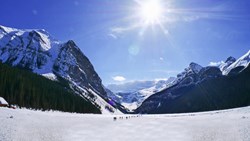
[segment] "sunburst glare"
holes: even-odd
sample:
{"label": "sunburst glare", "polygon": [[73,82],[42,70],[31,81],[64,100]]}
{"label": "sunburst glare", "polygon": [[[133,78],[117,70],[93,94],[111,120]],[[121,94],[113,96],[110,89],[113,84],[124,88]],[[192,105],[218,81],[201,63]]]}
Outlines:
{"label": "sunburst glare", "polygon": [[136,1],[137,5],[135,12],[138,13],[135,15],[136,19],[139,19],[139,24],[142,28],[139,34],[139,35],[143,35],[145,31],[146,30],[147,30],[149,26],[153,27],[152,29],[156,29],[154,27],[157,26],[164,32],[162,33],[168,33],[165,31],[167,31],[165,27],[163,25],[164,20],[168,17],[166,17],[168,11],[166,10],[167,8],[166,2],[164,2],[160,0],[138,0]]}
{"label": "sunburst glare", "polygon": [[151,0],[149,1],[144,2],[142,3],[138,3],[140,4],[139,13],[140,18],[147,24],[157,24],[157,22],[159,22],[164,15],[162,14],[164,14],[164,10],[160,2],[159,1]]}

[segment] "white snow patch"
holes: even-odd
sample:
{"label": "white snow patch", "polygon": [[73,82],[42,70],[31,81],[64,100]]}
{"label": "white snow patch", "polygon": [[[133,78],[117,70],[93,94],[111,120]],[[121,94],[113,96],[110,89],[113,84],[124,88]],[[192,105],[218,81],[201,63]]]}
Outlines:
{"label": "white snow patch", "polygon": [[[123,114],[122,112],[117,109],[113,107],[102,98],[95,92],[91,89],[90,88],[87,90],[81,87],[74,82],[72,82],[74,86],[75,86],[82,90],[85,93],[81,93],[82,96],[90,100],[93,104],[98,104],[96,105],[100,106],[102,114]],[[95,96],[94,101],[92,100],[94,99],[89,99],[88,96],[89,98],[89,94],[87,93],[90,93]],[[113,110],[114,111],[113,113],[108,110],[107,107]]]}
{"label": "white snow patch", "polygon": [[123,102],[123,103],[120,104],[122,105],[128,109],[130,111],[132,111],[139,107],[138,102],[128,103]]}
{"label": "white snow patch", "polygon": [[8,33],[13,32],[19,30],[17,29],[4,26],[1,26],[0,24],[0,26],[4,31]]}
{"label": "white snow patch", "polygon": [[44,34],[40,32],[37,32],[41,37],[44,42],[40,42],[40,44],[42,48],[44,51],[48,51],[51,47],[51,42],[49,38],[49,35]]}
{"label": "white snow patch", "polygon": [[[8,105],[8,102],[2,97],[0,97],[0,104],[7,105]],[[1,126],[0,125],[0,127],[1,127]]]}
{"label": "white snow patch", "polygon": [[[92,93],[92,94],[96,96],[96,98],[95,103],[99,105],[101,108],[102,115],[103,114],[123,114],[123,113],[119,111],[120,110],[114,108],[109,104],[102,98],[96,93],[91,89],[88,89],[88,91]],[[115,113],[110,112],[107,108],[107,107],[111,108],[114,112]]]}
{"label": "white snow patch", "polygon": [[53,73],[45,73],[47,74],[43,74],[41,75],[51,80],[56,81],[57,81],[57,76]]}

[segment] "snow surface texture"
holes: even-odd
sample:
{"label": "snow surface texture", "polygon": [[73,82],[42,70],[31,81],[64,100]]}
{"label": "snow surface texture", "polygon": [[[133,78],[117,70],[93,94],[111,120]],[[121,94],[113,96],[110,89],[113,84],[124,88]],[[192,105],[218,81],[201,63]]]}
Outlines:
{"label": "snow surface texture", "polygon": [[[7,141],[66,141],[70,140],[77,141],[99,141],[103,140],[116,141],[163,141],[240,141],[250,141],[250,107],[244,107],[244,108],[198,113],[177,114],[153,115],[144,115],[137,117],[134,115],[117,115],[118,119],[115,122],[112,115],[95,115],[75,114],[56,112],[49,112],[33,111],[25,109],[16,109],[0,108],[0,141]],[[124,116],[122,120],[118,118]],[[125,116],[130,117],[127,120]]]}

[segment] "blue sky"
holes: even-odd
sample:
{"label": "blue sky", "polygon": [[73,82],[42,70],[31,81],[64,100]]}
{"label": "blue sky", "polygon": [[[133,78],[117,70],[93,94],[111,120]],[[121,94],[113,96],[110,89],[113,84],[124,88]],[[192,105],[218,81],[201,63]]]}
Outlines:
{"label": "blue sky", "polygon": [[123,82],[137,80],[149,80],[174,76],[185,68],[191,62],[195,62],[203,66],[207,65],[211,62],[218,62],[224,60],[229,56],[239,57],[245,53],[250,49],[250,1],[248,0],[179,0],[162,0],[160,3],[165,12],[161,16],[161,27],[157,24],[149,25],[144,25],[140,22],[143,18],[137,15],[141,11],[137,10],[140,5],[134,0],[48,0],[26,0],[24,1],[16,0],[1,1],[0,16],[0,24],[7,26],[19,28],[41,28],[46,30],[56,38],[62,41],[73,39],[92,63],[105,84]]}

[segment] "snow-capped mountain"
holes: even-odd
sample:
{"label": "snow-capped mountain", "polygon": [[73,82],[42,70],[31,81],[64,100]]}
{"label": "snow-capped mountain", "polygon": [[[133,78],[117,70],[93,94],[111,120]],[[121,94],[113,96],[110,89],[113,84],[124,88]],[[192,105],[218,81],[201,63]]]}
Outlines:
{"label": "snow-capped mountain", "polygon": [[223,61],[217,62],[213,62],[208,65],[210,66],[214,66],[220,68],[220,69],[222,72],[226,70],[230,65],[236,61],[237,60],[233,57],[231,56],[227,58],[225,62]]}
{"label": "snow-capped mountain", "polygon": [[109,97],[118,103],[119,103],[125,107],[130,111],[132,111],[142,104],[142,102],[147,98],[153,94],[169,87],[172,85],[175,79],[174,77],[171,77],[166,80],[162,80],[146,81],[139,81],[131,82],[120,84],[113,84],[106,87],[110,90],[112,90],[108,92],[108,97]]}
{"label": "snow-capped mountain", "polygon": [[249,65],[250,61],[250,49],[248,52],[237,60],[231,63],[228,67],[223,70],[223,74],[226,75],[230,74],[230,72],[233,73],[232,70],[238,68],[239,68],[239,72],[240,71],[244,69]]}
{"label": "snow-capped mountain", "polygon": [[193,79],[190,81],[194,81],[192,80],[196,78],[194,77],[190,77],[188,76],[192,76],[197,74],[201,71],[203,67],[198,64],[197,64],[193,62],[189,64],[189,67],[185,68],[183,72],[182,72],[177,75],[177,79],[176,79],[175,83],[178,83],[184,79],[191,78],[189,79]]}
{"label": "snow-capped mountain", "polygon": [[236,70],[236,72],[242,70],[248,66],[250,61],[250,49],[247,53],[238,59],[237,60],[233,57],[228,57],[226,61],[222,61],[218,63],[215,66],[219,67],[222,72],[223,75],[227,75],[231,72],[232,73],[234,72],[231,70],[238,68],[238,70]]}
{"label": "snow-capped mountain", "polygon": [[[237,60],[233,57],[229,57],[226,61],[217,66],[212,66],[202,67],[196,63],[192,63],[181,73],[177,75],[177,78],[172,86],[165,89],[152,95],[145,100],[143,102],[140,107],[136,109],[136,112],[143,113],[155,113],[178,112],[196,111],[207,110],[211,110],[227,108],[234,107],[238,105],[245,105],[250,104],[245,102],[248,101],[249,89],[247,84],[250,83],[249,69],[250,55],[250,51],[249,51]],[[208,101],[204,101],[204,103],[199,103],[204,100],[208,100],[212,102],[212,103],[200,107],[198,106],[204,104]],[[241,101],[240,96],[238,98],[235,94],[241,92],[237,95],[243,95],[245,101]],[[212,100],[211,97],[216,97]],[[219,102],[224,101],[223,104]]]}
{"label": "snow-capped mountain", "polygon": [[65,42],[61,42],[53,38],[49,33],[44,30],[35,29],[27,30],[23,30],[1,26],[0,27],[0,61],[17,67],[24,68],[53,80],[57,80],[57,77],[61,77],[67,80],[70,84],[72,88],[79,94],[86,98],[90,99],[93,103],[97,104],[102,107],[101,111],[105,112],[108,109],[113,109],[110,111],[115,111],[112,106],[107,103],[107,95],[102,84],[102,82],[91,63],[72,40]]}
{"label": "snow-capped mountain", "polygon": [[237,60],[235,58],[230,56],[231,57],[226,58],[228,59],[220,65],[218,66],[223,73],[231,64],[232,64]]}

